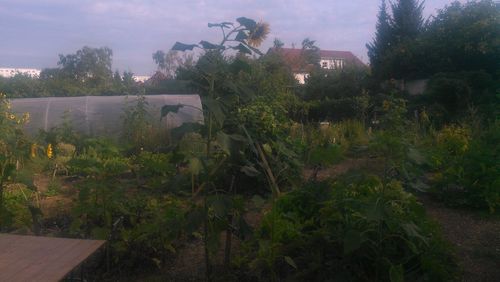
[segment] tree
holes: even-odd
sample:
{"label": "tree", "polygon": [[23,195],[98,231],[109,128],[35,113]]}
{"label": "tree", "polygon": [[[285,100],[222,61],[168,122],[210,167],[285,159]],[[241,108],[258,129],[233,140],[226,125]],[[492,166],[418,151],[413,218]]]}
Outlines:
{"label": "tree", "polygon": [[495,75],[500,67],[500,23],[500,3],[496,3],[491,0],[484,0],[476,2],[470,2],[463,4],[456,2],[439,11],[437,15],[430,24],[422,39],[424,44],[425,52],[429,61],[427,72],[431,73],[444,72],[469,71],[476,71],[483,70],[490,74]]}
{"label": "tree", "polygon": [[112,71],[112,55],[113,53],[111,49],[107,47],[95,48],[85,46],[74,54],[64,55],[60,54],[58,64],[61,68],[61,73],[63,77],[73,79],[94,87],[102,86],[107,83],[111,82],[113,72]]}
{"label": "tree", "polygon": [[373,72],[376,79],[381,80],[393,78],[402,79],[412,78],[420,75],[419,74],[420,63],[417,58],[420,58],[418,38],[425,29],[425,22],[423,18],[424,1],[416,0],[399,0],[391,4],[391,9],[392,15],[388,14],[385,1],[382,2],[378,18],[376,34],[372,43],[367,45],[369,58],[372,64]]}
{"label": "tree", "polygon": [[320,48],[315,45],[317,41],[306,38],[302,41],[302,53],[301,55],[307,67],[307,65],[319,66],[320,60],[320,53],[319,55]]}
{"label": "tree", "polygon": [[380,76],[380,70],[382,62],[383,64],[383,59],[391,45],[392,36],[392,32],[390,23],[391,19],[388,13],[386,4],[385,0],[382,0],[382,2],[378,16],[378,21],[376,26],[376,30],[375,37],[372,43],[366,44],[368,50],[368,54],[370,61],[372,72],[375,76]]}
{"label": "tree", "polygon": [[409,39],[413,39],[417,37],[424,29],[424,19],[423,17],[424,1],[414,0],[400,0],[396,2],[391,4],[392,10],[392,17],[390,22],[391,28],[392,37],[397,45]]}
{"label": "tree", "polygon": [[282,42],[279,38],[275,38],[273,42],[273,48],[278,49],[283,47],[284,45],[283,40]]}
{"label": "tree", "polygon": [[178,51],[171,50],[166,53],[163,51],[159,50],[152,54],[153,59],[158,67],[158,71],[162,72],[169,80],[175,77],[177,69],[180,67],[189,66],[193,65],[193,54],[183,54],[183,56],[180,56]]}

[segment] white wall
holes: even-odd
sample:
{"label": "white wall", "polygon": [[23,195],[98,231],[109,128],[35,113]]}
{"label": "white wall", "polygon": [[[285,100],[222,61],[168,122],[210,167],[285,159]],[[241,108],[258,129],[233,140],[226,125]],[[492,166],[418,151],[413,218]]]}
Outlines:
{"label": "white wall", "polygon": [[294,73],[295,78],[299,83],[300,84],[305,84],[305,80],[309,77],[309,73],[303,72],[299,72],[301,73]]}
{"label": "white wall", "polygon": [[322,68],[329,69],[340,69],[344,68],[345,64],[345,62],[343,59],[329,58],[321,58],[320,61],[320,65]]}
{"label": "white wall", "polygon": [[41,70],[37,69],[23,68],[0,68],[0,76],[7,77],[12,77],[19,73],[21,74],[28,75],[34,77],[39,77]]}

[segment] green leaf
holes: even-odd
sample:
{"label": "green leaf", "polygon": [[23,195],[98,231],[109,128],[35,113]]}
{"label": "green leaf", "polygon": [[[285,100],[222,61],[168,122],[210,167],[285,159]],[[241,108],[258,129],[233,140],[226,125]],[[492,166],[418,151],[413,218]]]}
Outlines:
{"label": "green leaf", "polygon": [[344,254],[349,254],[358,249],[361,245],[361,235],[358,231],[354,230],[349,230],[345,233],[344,238]]}
{"label": "green leaf", "polygon": [[235,38],[236,41],[238,41],[242,42],[248,38],[248,36],[246,32],[244,31],[239,31],[236,37]]}
{"label": "green leaf", "polygon": [[196,44],[186,44],[178,42],[176,42],[172,48],[171,50],[178,51],[194,50],[192,49],[199,46]]}
{"label": "green leaf", "polygon": [[225,49],[225,47],[220,45],[214,44],[203,40],[198,43],[204,48],[202,49],[213,50]]}
{"label": "green leaf", "polygon": [[390,277],[390,281],[393,282],[404,282],[404,270],[401,264],[397,266],[391,265],[390,272],[389,270]]}
{"label": "green leaf", "polygon": [[242,53],[251,55],[252,54],[252,50],[250,49],[245,45],[241,43],[237,46],[233,48],[236,50],[237,50]]}
{"label": "green leaf", "polygon": [[208,23],[208,27],[210,28],[215,27],[219,27],[228,28],[234,25],[232,24],[234,23],[228,22],[223,22],[221,23]]}
{"label": "green leaf", "polygon": [[[243,60],[239,58],[237,58],[231,63],[230,68],[231,72],[236,74],[242,71],[248,73],[252,72],[251,71],[251,67],[249,63],[245,60]],[[237,92],[237,90],[235,91],[236,92]],[[233,89],[232,90],[234,91]]]}
{"label": "green leaf", "polygon": [[246,165],[248,166],[243,166],[240,171],[247,175],[247,176],[251,177],[255,177],[260,175],[261,173],[252,165]]}
{"label": "green leaf", "polygon": [[232,141],[229,135],[228,135],[223,132],[218,132],[217,135],[216,140],[217,138],[217,143],[222,150],[227,154],[230,155],[231,149],[231,145]]}
{"label": "green leaf", "polygon": [[236,50],[237,50],[242,53],[251,55],[252,53],[252,52],[249,48],[244,45],[244,44],[241,43],[237,46],[233,48]]}
{"label": "green leaf", "polygon": [[202,169],[203,168],[202,163],[200,160],[201,159],[195,158],[194,157],[189,159],[189,171],[194,175],[198,175]]}
{"label": "green leaf", "polygon": [[8,178],[12,176],[16,168],[14,164],[9,163],[5,166],[4,171],[2,176],[2,180],[4,181],[8,179]]}
{"label": "green leaf", "polygon": [[232,208],[232,204],[231,199],[227,196],[221,194],[216,196],[210,201],[210,205],[216,215],[221,218],[226,218],[226,216]]}
{"label": "green leaf", "polygon": [[284,256],[285,261],[291,266],[296,269],[298,268],[296,264],[292,258],[288,256]]}
{"label": "green leaf", "polygon": [[161,109],[161,118],[163,118],[169,114],[167,113],[173,112],[171,113],[176,113],[178,112],[180,108],[184,107],[184,105],[180,104],[176,104],[178,105],[164,105]]}
{"label": "green leaf", "polygon": [[425,243],[427,243],[427,238],[421,235],[421,231],[419,227],[415,224],[412,222],[408,223],[406,223],[401,225],[401,226],[405,232],[409,237],[412,237],[417,238],[421,240]]}
{"label": "green leaf", "polygon": [[243,26],[249,30],[251,30],[255,29],[257,25],[256,21],[253,20],[245,17],[239,17],[241,18],[237,18],[237,22],[241,24]]}
{"label": "green leaf", "polygon": [[262,197],[258,195],[254,195],[251,199],[251,200],[253,204],[256,208],[260,209],[264,206],[266,202]]}
{"label": "green leaf", "polygon": [[203,106],[207,107],[206,108],[213,116],[218,123],[221,124],[224,122],[225,117],[224,113],[222,109],[222,104],[217,100],[211,98],[205,97],[202,101]]}
{"label": "green leaf", "polygon": [[408,151],[408,158],[415,163],[415,164],[420,165],[424,164],[426,161],[425,156],[421,154],[418,150],[414,148],[410,148]]}
{"label": "green leaf", "polygon": [[269,155],[272,155],[272,149],[270,145],[266,143],[267,144],[263,144],[262,147],[265,153]]}

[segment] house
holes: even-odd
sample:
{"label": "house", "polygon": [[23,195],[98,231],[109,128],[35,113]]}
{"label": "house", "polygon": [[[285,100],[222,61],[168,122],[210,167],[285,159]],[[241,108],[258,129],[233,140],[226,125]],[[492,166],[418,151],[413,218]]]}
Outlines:
{"label": "house", "polygon": [[17,74],[21,74],[33,77],[39,77],[41,70],[37,69],[27,68],[0,68],[0,76],[8,78],[13,77]]}
{"label": "house", "polygon": [[[295,77],[300,84],[304,84],[307,77],[314,67],[314,65],[308,64],[305,62],[303,49],[287,48],[271,48],[268,53],[271,52],[280,54],[283,58],[285,62],[291,69]],[[349,66],[365,66],[365,64],[350,51],[322,50],[318,51],[320,59],[319,64],[321,68],[328,69],[342,69]]]}

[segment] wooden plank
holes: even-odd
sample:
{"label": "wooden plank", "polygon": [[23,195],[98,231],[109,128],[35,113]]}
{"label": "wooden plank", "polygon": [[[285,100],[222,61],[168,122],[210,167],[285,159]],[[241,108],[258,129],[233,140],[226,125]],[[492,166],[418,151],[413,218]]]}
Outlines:
{"label": "wooden plank", "polygon": [[59,281],[101,247],[106,242],[99,240],[89,240],[28,236],[5,234],[0,234],[0,281]]}
{"label": "wooden plank", "polygon": [[[6,278],[10,281],[37,281],[39,276],[37,276],[41,269],[48,268],[55,272],[59,277],[62,270],[57,267],[58,262],[57,259],[61,254],[68,252],[78,252],[78,241],[64,241],[58,240],[59,245],[54,246],[55,241],[39,240],[33,240],[38,244],[36,249],[32,251],[33,256],[28,259],[18,258],[23,261],[22,267],[17,266],[12,268],[19,271]],[[52,251],[53,247],[57,248],[56,252]],[[49,281],[58,281],[56,280],[46,280]],[[66,273],[72,270],[70,269]]]}

